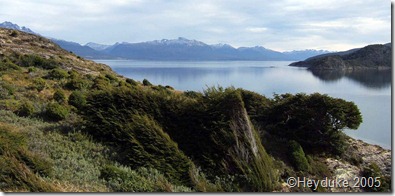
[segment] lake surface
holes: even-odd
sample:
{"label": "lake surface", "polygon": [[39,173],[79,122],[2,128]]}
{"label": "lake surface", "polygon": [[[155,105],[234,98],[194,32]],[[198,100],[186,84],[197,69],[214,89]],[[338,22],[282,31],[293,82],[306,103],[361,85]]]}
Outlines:
{"label": "lake surface", "polygon": [[169,85],[179,90],[185,90],[202,91],[208,87],[219,85],[223,87],[233,86],[237,88],[242,88],[260,93],[268,97],[272,97],[274,93],[278,94],[289,93],[312,93],[316,92],[351,101],[357,104],[363,116],[363,121],[358,130],[345,130],[346,133],[354,138],[363,140],[369,143],[379,145],[387,149],[391,149],[391,80],[392,82],[391,70],[387,70],[379,71],[375,70],[361,71],[318,71],[312,72],[304,68],[288,67],[291,62],[285,61],[225,61],[203,62],[177,62],[117,60],[96,60],[96,62],[107,64],[116,72],[126,77],[141,81],[146,78],[152,83],[158,85]]}

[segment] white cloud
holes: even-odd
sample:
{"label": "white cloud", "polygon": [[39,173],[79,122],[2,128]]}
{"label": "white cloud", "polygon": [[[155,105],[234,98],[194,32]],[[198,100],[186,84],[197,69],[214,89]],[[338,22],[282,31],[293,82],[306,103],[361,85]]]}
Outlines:
{"label": "white cloud", "polygon": [[261,27],[249,27],[245,29],[247,30],[246,31],[253,33],[262,33],[267,31],[268,29],[269,28]]}
{"label": "white cloud", "polygon": [[249,46],[262,45],[269,48],[284,50],[302,49],[306,48],[331,49],[337,50],[343,47],[358,46],[368,43],[380,43],[389,42],[391,38],[391,31],[390,2],[373,0],[356,1],[352,0],[323,0],[319,1],[303,0],[280,0],[276,1],[248,0],[244,1],[232,0],[203,0],[199,1],[185,0],[174,0],[170,1],[160,0],[83,0],[56,1],[44,0],[0,0],[0,17],[4,20],[14,22],[48,36],[84,43],[91,41],[109,44],[120,41],[135,42],[166,38],[185,37],[213,43],[219,42],[228,43],[234,46]]}

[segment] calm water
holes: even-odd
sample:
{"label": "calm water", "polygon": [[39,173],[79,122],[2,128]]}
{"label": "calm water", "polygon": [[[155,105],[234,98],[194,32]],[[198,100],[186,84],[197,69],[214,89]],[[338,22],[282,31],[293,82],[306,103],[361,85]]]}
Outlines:
{"label": "calm water", "polygon": [[108,60],[97,60],[96,62],[104,63],[110,66],[118,73],[126,77],[141,81],[147,79],[154,84],[168,85],[180,90],[188,90],[201,91],[208,86],[220,85],[224,87],[233,86],[237,88],[239,87],[257,92],[266,96],[272,97],[274,93],[280,94],[285,93],[312,93],[317,92],[355,102],[358,106],[363,116],[363,121],[358,130],[345,130],[347,134],[355,138],[390,149],[391,143],[391,70],[381,71],[328,71],[312,72],[302,68],[288,67],[291,62],[281,61],[257,61],[259,62],[243,61],[195,62],[170,62],[148,61]]}

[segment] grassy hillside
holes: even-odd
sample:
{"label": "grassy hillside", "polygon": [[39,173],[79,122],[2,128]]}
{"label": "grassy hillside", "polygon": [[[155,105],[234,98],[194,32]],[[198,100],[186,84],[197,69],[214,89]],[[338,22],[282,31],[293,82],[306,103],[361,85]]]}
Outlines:
{"label": "grassy hillside", "polygon": [[[153,85],[147,80],[140,82],[124,78],[116,74],[107,66],[83,59],[60,48],[44,38],[12,30],[0,29],[0,191],[69,192],[79,191],[90,192],[143,192],[240,191],[281,191],[287,178],[293,176],[307,176],[318,179],[332,174],[322,160],[331,157],[358,164],[358,157],[348,151],[347,137],[340,131],[344,128],[357,128],[363,119],[354,103],[318,94],[279,95],[272,99],[242,89],[214,87],[202,92],[179,92],[168,86]],[[305,188],[294,188],[289,191],[313,191]]]}

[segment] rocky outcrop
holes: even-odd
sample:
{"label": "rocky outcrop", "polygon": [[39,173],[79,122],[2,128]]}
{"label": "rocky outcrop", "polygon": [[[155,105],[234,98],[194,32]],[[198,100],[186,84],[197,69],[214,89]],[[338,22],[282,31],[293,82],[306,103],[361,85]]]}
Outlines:
{"label": "rocky outcrop", "polygon": [[376,145],[372,145],[359,140],[351,139],[351,137],[348,141],[350,145],[350,149],[354,152],[356,156],[361,158],[361,163],[357,166],[350,163],[346,161],[332,158],[326,158],[325,163],[333,175],[330,179],[344,179],[348,181],[350,186],[348,187],[339,187],[329,188],[329,192],[362,192],[365,190],[360,187],[353,187],[354,184],[358,183],[356,178],[361,179],[364,168],[369,167],[373,163],[377,165],[381,171],[382,175],[387,177],[391,177],[391,151]]}
{"label": "rocky outcrop", "polygon": [[288,66],[305,67],[311,70],[331,70],[362,69],[391,69],[391,62],[392,48],[390,44],[385,44],[383,45],[377,44],[373,45],[369,45],[363,48],[354,50],[350,50],[350,52],[343,52],[313,57],[306,60],[293,63]]}

